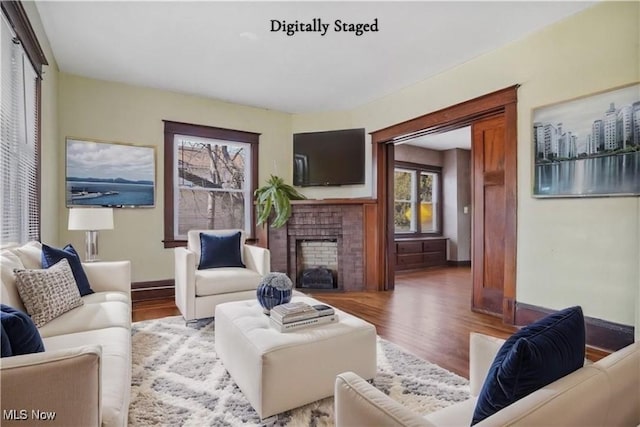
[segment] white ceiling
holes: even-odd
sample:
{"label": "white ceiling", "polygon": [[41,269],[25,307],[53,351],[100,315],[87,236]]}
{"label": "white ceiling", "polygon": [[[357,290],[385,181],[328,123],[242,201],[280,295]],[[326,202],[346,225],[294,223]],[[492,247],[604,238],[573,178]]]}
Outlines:
{"label": "white ceiling", "polygon": [[399,143],[402,144],[406,144],[434,150],[446,150],[456,148],[471,150],[471,128],[468,126],[458,129],[442,133],[425,135]]}
{"label": "white ceiling", "polygon": [[[73,2],[43,1],[37,6],[57,62],[61,71],[93,78],[151,87],[224,100],[240,104],[296,113],[350,109],[410,85],[516,40],[588,7],[595,2],[470,1],[384,2],[130,2]],[[311,22],[314,17],[331,24],[338,18],[344,22],[369,23],[377,18],[379,31],[358,37],[350,33],[330,31],[324,36],[314,33],[299,33],[292,37],[270,30],[271,20]]]}

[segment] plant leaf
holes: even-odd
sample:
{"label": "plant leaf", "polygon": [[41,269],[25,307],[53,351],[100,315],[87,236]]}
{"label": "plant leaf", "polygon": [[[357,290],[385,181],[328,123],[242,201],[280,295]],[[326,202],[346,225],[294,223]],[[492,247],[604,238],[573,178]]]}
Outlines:
{"label": "plant leaf", "polygon": [[257,207],[257,226],[267,222],[273,209],[275,216],[270,227],[278,228],[281,227],[287,222],[291,215],[292,210],[290,200],[301,200],[307,198],[300,193],[293,187],[285,183],[283,178],[271,174],[265,185],[255,190],[254,195]]}

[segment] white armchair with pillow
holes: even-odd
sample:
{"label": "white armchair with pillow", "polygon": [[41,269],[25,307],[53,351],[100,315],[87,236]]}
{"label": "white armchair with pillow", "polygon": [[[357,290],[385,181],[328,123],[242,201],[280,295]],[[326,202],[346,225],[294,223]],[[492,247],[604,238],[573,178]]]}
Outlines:
{"label": "white armchair with pillow", "polygon": [[245,244],[245,233],[240,230],[189,230],[188,235],[187,248],[175,248],[175,302],[186,322],[214,316],[216,306],[221,303],[255,298],[257,288],[263,276],[270,272],[270,253],[268,249]]}

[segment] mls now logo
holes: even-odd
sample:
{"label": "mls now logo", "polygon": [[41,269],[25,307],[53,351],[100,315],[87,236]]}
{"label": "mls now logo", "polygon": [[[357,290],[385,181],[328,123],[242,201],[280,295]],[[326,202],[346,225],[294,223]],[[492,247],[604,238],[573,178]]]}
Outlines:
{"label": "mls now logo", "polygon": [[29,415],[27,410],[23,409],[20,410],[16,409],[5,410],[7,409],[3,410],[3,419],[6,420],[24,420],[28,419]]}
{"label": "mls now logo", "polygon": [[25,409],[4,409],[2,415],[4,420],[13,420],[18,421],[31,419],[32,420],[41,420],[43,421],[54,420],[56,416],[56,413],[51,411],[31,410],[30,412]]}

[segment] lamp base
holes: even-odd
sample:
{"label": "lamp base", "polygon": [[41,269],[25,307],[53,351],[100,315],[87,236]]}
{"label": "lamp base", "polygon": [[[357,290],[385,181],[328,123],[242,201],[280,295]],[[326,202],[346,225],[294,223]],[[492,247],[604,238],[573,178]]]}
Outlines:
{"label": "lamp base", "polygon": [[94,262],[98,261],[98,232],[95,230],[86,231],[86,243],[85,241],[86,247],[85,246],[86,253],[86,257],[85,262]]}

